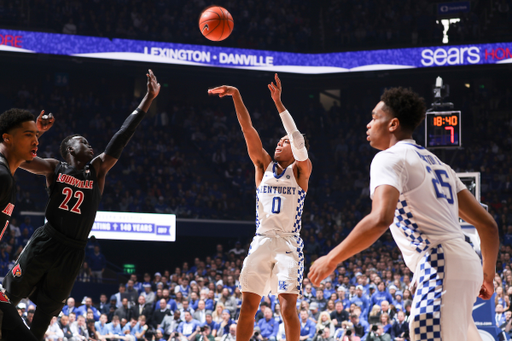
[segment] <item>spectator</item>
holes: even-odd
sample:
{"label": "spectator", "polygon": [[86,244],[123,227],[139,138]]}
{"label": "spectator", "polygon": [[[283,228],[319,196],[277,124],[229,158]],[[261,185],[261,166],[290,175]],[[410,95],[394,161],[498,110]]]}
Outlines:
{"label": "spectator", "polygon": [[[94,323],[95,332],[96,332],[99,338],[108,334],[108,329],[107,322],[108,320],[107,315],[103,314],[100,316],[100,320]],[[91,319],[89,319],[88,326],[89,324]],[[90,331],[89,334],[91,334]]]}
{"label": "spectator", "polygon": [[60,327],[59,328],[59,324],[57,321],[57,317],[54,316],[51,321],[47,331],[46,331],[45,335],[45,339],[48,340],[63,340],[64,336],[64,334]]}
{"label": "spectator", "polygon": [[153,305],[153,304],[155,300],[155,294],[151,289],[151,284],[149,283],[144,283],[142,286],[144,291],[143,291],[141,295],[144,296],[145,300],[147,304]]}
{"label": "spectator", "polygon": [[228,333],[223,336],[222,335],[221,341],[236,341],[236,332],[237,328],[236,324],[232,324],[229,329],[229,333]]}
{"label": "spectator", "polygon": [[334,337],[330,335],[330,329],[328,328],[324,328],[326,329],[320,329],[317,333],[313,339],[313,341],[334,341]]}
{"label": "spectator", "polygon": [[[203,300],[199,300],[198,305],[198,307],[193,314],[193,318],[196,320],[197,320],[203,324],[204,325],[206,321],[206,315],[207,311],[205,309],[205,303]],[[211,317],[211,313],[210,311],[210,315]]]}
{"label": "spectator", "polygon": [[372,325],[371,329],[366,340],[369,341],[391,341],[391,337],[390,334],[384,333],[383,326],[379,324],[377,325]]}
{"label": "spectator", "polygon": [[81,315],[85,317],[86,316],[89,309],[92,310],[94,316],[94,320],[97,321],[99,320],[101,314],[98,311],[93,305],[92,299],[89,297],[84,297],[84,304],[79,307],[75,310],[76,314],[77,315]]}
{"label": "spectator", "polygon": [[313,337],[315,336],[316,332],[316,326],[314,322],[309,319],[309,315],[307,311],[303,309],[300,312],[300,320],[301,326],[300,337],[300,341],[313,341]]}
{"label": "spectator", "polygon": [[75,307],[75,301],[73,297],[69,297],[67,300],[66,305],[63,307],[62,312],[65,315],[69,315],[69,313],[74,312],[76,308]]}
{"label": "spectator", "polygon": [[[150,324],[152,327],[156,329],[162,322],[165,316],[169,315],[172,316],[171,310],[167,307],[167,303],[164,298],[159,301],[159,309],[153,312],[152,317]],[[180,310],[176,310],[174,314],[176,317],[176,315],[179,311]],[[181,314],[180,312],[178,316],[182,315]]]}
{"label": "spectator", "polygon": [[184,314],[184,320],[178,327],[177,331],[179,332],[180,338],[184,340],[184,338],[188,339],[189,336],[192,335],[196,328],[201,327],[201,324],[197,321],[193,319],[191,313],[187,311]]}
{"label": "spectator", "polygon": [[261,332],[257,339],[264,340],[276,341],[277,336],[279,327],[279,323],[274,320],[273,315],[271,308],[266,308],[264,311],[264,318],[258,321],[257,326]]}
{"label": "spectator", "polygon": [[369,314],[368,321],[370,324],[375,325],[380,322],[381,307],[377,305],[374,305],[371,310]]}
{"label": "spectator", "polygon": [[[392,310],[390,306],[388,301],[384,300],[385,301],[382,301],[380,305],[381,307],[381,314],[386,313],[389,315],[389,319],[391,320],[394,319],[395,315],[395,311]],[[384,327],[385,331],[386,333],[386,329]]]}
{"label": "spectator", "polygon": [[391,334],[391,329],[393,325],[393,323],[390,318],[390,316],[388,313],[384,312],[382,312],[380,316],[380,323],[382,326],[384,333]]}
{"label": "spectator", "polygon": [[147,324],[146,323],[146,318],[144,315],[140,315],[138,319],[138,323],[136,325],[133,329],[132,332],[134,332],[135,337],[138,341],[140,339],[144,340],[147,332],[149,328]]}
{"label": "spectator", "polygon": [[217,334],[219,326],[214,320],[213,322],[212,313],[209,311],[207,311],[205,315],[205,324],[203,325],[207,325],[210,327],[211,333],[212,336],[216,338]]}
{"label": "spectator", "polygon": [[363,314],[367,315],[370,304],[370,300],[366,294],[365,296],[363,290],[364,290],[362,285],[357,285],[355,289],[355,296],[354,296],[350,299],[350,303],[354,303],[361,308],[362,314]]}
{"label": "spectator", "polygon": [[179,326],[183,321],[181,319],[181,314],[179,310],[178,310],[173,314],[175,315],[167,315],[165,316],[160,324],[156,326],[156,329],[162,329],[165,337],[169,338],[175,333],[176,333]]}
{"label": "spectator", "polygon": [[90,268],[93,281],[100,283],[102,282],[103,274],[106,267],[106,260],[104,256],[100,251],[99,245],[95,245],[93,253],[89,254],[88,259],[88,263]]}
{"label": "spectator", "polygon": [[120,324],[120,320],[119,316],[115,315],[112,320],[112,322],[107,324],[107,338],[114,339],[118,339],[124,336],[124,333],[122,332],[122,328]]}
{"label": "spectator", "polygon": [[409,331],[409,324],[406,320],[405,318],[405,314],[402,310],[397,313],[397,318],[395,322],[394,322],[390,332],[391,338],[392,340],[397,341],[404,341],[408,339]]}
{"label": "spectator", "polygon": [[229,327],[230,325],[235,323],[236,322],[231,319],[230,311],[226,309],[224,309],[221,315],[222,319],[218,325],[218,327],[217,336],[221,336],[225,334],[229,333]]}
{"label": "spectator", "polygon": [[130,307],[134,305],[137,301],[139,296],[138,290],[134,287],[135,283],[132,279],[131,279],[127,281],[125,294],[128,299],[129,305]]}
{"label": "spectator", "polygon": [[[319,314],[319,316],[318,321],[316,327],[317,332],[320,330],[327,328],[331,330],[329,335],[332,335],[334,338],[335,332],[335,328],[334,324],[331,320],[330,314],[325,311],[324,311]],[[316,293],[320,292],[322,291],[316,291],[318,292]]]}
{"label": "spectator", "polygon": [[[317,290],[316,293],[316,297],[312,299],[312,303],[316,303],[320,312],[324,311],[326,307],[327,303],[327,301],[324,297],[324,291],[321,290]],[[331,335],[334,335],[332,332]]]}
{"label": "spectator", "polygon": [[232,296],[230,295],[229,290],[228,288],[223,288],[222,290],[222,294],[218,301],[218,305],[220,303],[224,305],[225,309],[228,309],[231,315],[232,315],[233,317],[236,312],[237,308],[237,304],[236,299]]}
{"label": "spectator", "polygon": [[84,316],[80,315],[77,318],[76,324],[71,324],[70,329],[75,340],[76,341],[88,341],[89,337],[88,329],[86,324],[86,320]]}
{"label": "spectator", "polygon": [[212,314],[213,321],[214,321],[219,324],[222,322],[222,313],[225,309],[225,307],[221,302],[217,302],[216,307],[215,305],[215,310]]}
{"label": "spectator", "polygon": [[343,327],[342,326],[342,322],[344,321],[348,321],[349,317],[349,313],[345,310],[343,308],[343,302],[339,301],[335,303],[335,311],[332,312],[330,316],[331,320],[334,325],[335,329]]}
{"label": "spectator", "polygon": [[115,311],[114,316],[118,316],[120,318],[124,318],[128,320],[131,318],[134,313],[132,309],[130,309],[128,302],[128,297],[127,299],[126,297],[122,299],[122,306]]}
{"label": "spectator", "polygon": [[133,313],[132,316],[136,318],[137,320],[140,315],[142,315],[146,316],[146,319],[151,319],[151,316],[153,312],[152,305],[146,303],[144,295],[140,295],[138,299],[138,304],[136,305],[132,308]]}
{"label": "spectator", "polygon": [[70,328],[69,321],[69,316],[63,315],[58,323],[59,326],[63,334],[63,340],[66,341],[74,341],[73,336],[73,334]]}
{"label": "spectator", "polygon": [[109,303],[107,300],[108,299],[106,294],[101,294],[99,303],[96,306],[96,310],[99,311],[100,314],[104,313],[108,313],[110,304]]}
{"label": "spectator", "polygon": [[382,301],[386,300],[388,302],[392,302],[393,300],[392,296],[390,294],[386,289],[384,282],[380,282],[378,286],[378,290],[373,294],[371,298],[371,302],[372,306],[374,305],[378,305],[380,306]]}
{"label": "spectator", "polygon": [[96,341],[100,339],[100,336],[95,327],[95,323],[94,319],[89,319],[91,320],[87,320],[87,333],[89,337],[89,340],[86,341]]}

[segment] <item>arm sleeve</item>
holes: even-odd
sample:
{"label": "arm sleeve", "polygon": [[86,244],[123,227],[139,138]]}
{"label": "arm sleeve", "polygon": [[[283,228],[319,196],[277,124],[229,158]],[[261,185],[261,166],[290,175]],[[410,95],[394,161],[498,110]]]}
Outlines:
{"label": "arm sleeve", "polygon": [[389,185],[395,187],[402,194],[407,178],[404,165],[401,157],[391,152],[379,152],[374,158],[370,167],[370,198],[372,198],[377,187],[381,185]]}
{"label": "arm sleeve", "polygon": [[119,131],[116,133],[110,141],[105,150],[105,154],[114,157],[118,160],[124,148],[133,135],[137,127],[140,123],[146,114],[145,112],[140,109],[137,109],[133,112],[127,117]]}

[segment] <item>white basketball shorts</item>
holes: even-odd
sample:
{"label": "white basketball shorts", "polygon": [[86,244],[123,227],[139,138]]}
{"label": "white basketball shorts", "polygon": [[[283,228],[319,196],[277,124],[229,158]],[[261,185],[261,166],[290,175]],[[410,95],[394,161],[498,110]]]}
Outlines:
{"label": "white basketball shorts", "polygon": [[428,250],[418,264],[414,277],[417,282],[417,287],[411,308],[410,325],[411,340],[417,341],[466,340],[481,340],[472,317],[472,310],[483,281],[483,272],[480,259],[469,244],[462,240],[442,242]]}
{"label": "white basketball shorts", "polygon": [[303,242],[299,235],[275,232],[266,232],[265,235],[258,234],[254,237],[250,247],[248,255],[244,261],[240,277],[241,292],[250,292],[262,296],[266,296],[270,292],[277,295],[284,293],[288,293],[302,295],[302,285],[304,266]]}

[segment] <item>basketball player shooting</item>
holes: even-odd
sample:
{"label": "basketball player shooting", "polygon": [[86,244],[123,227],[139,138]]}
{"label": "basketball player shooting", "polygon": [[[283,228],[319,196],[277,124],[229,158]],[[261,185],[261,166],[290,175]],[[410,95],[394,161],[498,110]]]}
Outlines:
{"label": "basketball player shooting", "polygon": [[[345,240],[325,256],[318,259],[311,268],[308,276],[315,285],[334,271],[339,263],[369,247],[389,228],[402,253],[405,263],[414,274],[413,284],[416,288],[410,316],[411,340],[481,340],[472,316],[472,308],[477,296],[488,300],[494,292],[493,282],[499,246],[498,229],[495,221],[466,188],[451,167],[439,160],[437,156],[415,143],[411,135],[425,117],[425,101],[409,89],[393,88],[385,91],[372,113],[372,119],[367,126],[367,139],[372,147],[381,150],[373,159],[370,169],[370,195],[373,201],[371,213],[360,221]],[[482,263],[470,244],[466,242],[458,220],[459,216],[476,228],[481,239]]]}
{"label": "basketball player shooting", "polygon": [[38,340],[42,340],[52,317],[59,314],[69,296],[85,255],[85,248],[89,234],[92,228],[105,183],[106,174],[115,165],[123,150],[149,109],[153,100],[159,95],[160,85],[150,69],[147,75],[147,93],[136,110],[125,120],[121,128],[113,137],[103,153],[95,157],[92,147],[85,138],[79,135],[68,136],[61,143],[60,151],[65,163],[52,159],[35,158],[30,162],[23,163],[20,167],[36,174],[45,175],[49,193],[45,216],[48,222],[36,230],[14,265],[5,278],[4,283],[7,296],[15,306],[23,298],[28,297],[37,305],[30,331]]}
{"label": "basketball player shooting", "polygon": [[237,341],[249,341],[253,334],[254,320],[262,296],[272,293],[277,294],[280,302],[287,340],[298,341],[300,337],[300,323],[296,310],[296,302],[298,295],[302,293],[303,265],[304,257],[302,252],[303,242],[299,235],[301,226],[301,217],[309,179],[312,169],[312,164],[308,157],[307,142],[302,134],[298,130],[292,117],[281,102],[282,84],[276,73],[275,82],[268,85],[273,100],[280,115],[287,135],[281,138],[276,147],[273,159],[263,147],[259,135],[253,126],[249,113],[237,88],[230,86],[222,86],[208,90],[209,94],[232,97],[237,115],[247,146],[249,155],[255,167],[256,197],[256,234],[251,244],[248,256],[245,258],[240,278],[243,300],[237,328]]}

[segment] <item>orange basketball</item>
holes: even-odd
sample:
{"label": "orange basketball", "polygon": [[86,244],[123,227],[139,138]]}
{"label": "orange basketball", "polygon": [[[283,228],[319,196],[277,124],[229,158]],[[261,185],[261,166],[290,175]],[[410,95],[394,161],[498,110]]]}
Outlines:
{"label": "orange basketball", "polygon": [[204,36],[208,39],[214,41],[221,41],[227,38],[231,33],[234,27],[234,23],[233,19],[231,15],[225,8],[218,6],[212,6],[205,9],[201,14],[199,20],[199,28]]}

